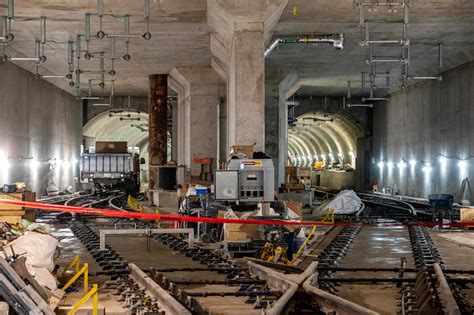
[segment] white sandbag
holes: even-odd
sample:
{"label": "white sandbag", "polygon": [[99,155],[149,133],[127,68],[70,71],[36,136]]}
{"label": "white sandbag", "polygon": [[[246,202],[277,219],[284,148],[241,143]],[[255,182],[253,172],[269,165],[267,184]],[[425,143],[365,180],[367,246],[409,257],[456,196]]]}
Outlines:
{"label": "white sandbag", "polygon": [[26,263],[27,267],[30,266],[37,268],[44,268],[51,272],[54,270],[54,263],[53,258],[57,244],[57,240],[52,236],[35,232],[26,232],[25,234],[7,245],[4,249],[7,253],[8,257],[12,255],[11,247],[13,247],[14,253],[17,255],[22,255],[26,257]]}
{"label": "white sandbag", "polygon": [[359,211],[363,207],[363,203],[361,200],[353,190],[344,190],[337,194],[335,198],[328,203],[321,205],[317,210],[318,213],[322,213],[328,209],[334,209],[334,214],[353,214]]}
{"label": "white sandbag", "polygon": [[47,287],[48,289],[53,291],[57,289],[57,282],[55,277],[45,268],[38,268],[27,265],[28,272],[31,274],[38,283],[40,285],[44,287]]}

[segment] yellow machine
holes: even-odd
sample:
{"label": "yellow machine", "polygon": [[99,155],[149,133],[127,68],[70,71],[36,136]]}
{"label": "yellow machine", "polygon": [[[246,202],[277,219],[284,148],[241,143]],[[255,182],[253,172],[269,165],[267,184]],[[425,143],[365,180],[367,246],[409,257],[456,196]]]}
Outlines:
{"label": "yellow machine", "polygon": [[288,261],[286,255],[286,250],[280,246],[276,246],[271,243],[267,242],[264,246],[261,252],[259,259],[266,261],[273,262],[275,263],[280,261],[286,264],[288,263]]}

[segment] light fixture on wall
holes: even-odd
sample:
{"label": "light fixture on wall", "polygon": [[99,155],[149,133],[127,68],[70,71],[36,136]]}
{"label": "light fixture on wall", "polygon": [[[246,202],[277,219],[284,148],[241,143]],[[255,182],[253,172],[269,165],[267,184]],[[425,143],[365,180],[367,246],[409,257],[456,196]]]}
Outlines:
{"label": "light fixture on wall", "polygon": [[35,171],[39,169],[41,165],[40,161],[33,159],[31,159],[28,164],[31,170]]}
{"label": "light fixture on wall", "polygon": [[402,160],[401,159],[397,165],[398,168],[400,169],[404,169],[406,167],[406,163]]}
{"label": "light fixture on wall", "polygon": [[444,169],[446,168],[447,164],[447,158],[444,156],[440,156],[438,160],[441,168]]}
{"label": "light fixture on wall", "polygon": [[10,167],[10,162],[8,158],[6,153],[4,151],[0,150],[0,169],[3,170],[8,170]]}
{"label": "light fixture on wall", "polygon": [[432,167],[427,165],[426,165],[422,167],[422,171],[425,173],[430,173],[432,171]]}

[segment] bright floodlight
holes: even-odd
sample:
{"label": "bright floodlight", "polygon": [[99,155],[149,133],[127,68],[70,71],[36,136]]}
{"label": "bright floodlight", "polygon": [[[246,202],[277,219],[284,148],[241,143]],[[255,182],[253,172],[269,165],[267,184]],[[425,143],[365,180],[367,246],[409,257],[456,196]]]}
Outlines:
{"label": "bright floodlight", "polygon": [[430,166],[423,166],[422,171],[425,173],[430,173],[432,171],[432,167]]}
{"label": "bright floodlight", "polygon": [[33,159],[29,161],[29,165],[31,169],[36,170],[40,167],[40,162],[34,159]]}
{"label": "bright floodlight", "polygon": [[400,160],[400,161],[397,165],[398,168],[401,169],[405,168],[406,167],[406,163],[402,160]]}

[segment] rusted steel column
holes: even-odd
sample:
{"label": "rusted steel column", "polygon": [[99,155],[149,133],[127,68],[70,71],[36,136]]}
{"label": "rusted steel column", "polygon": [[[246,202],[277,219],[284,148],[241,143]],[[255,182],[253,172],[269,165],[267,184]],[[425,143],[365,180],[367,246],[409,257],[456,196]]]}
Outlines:
{"label": "rusted steel column", "polygon": [[149,139],[148,151],[149,157],[149,185],[150,189],[155,189],[157,181],[156,166],[165,165],[167,162],[167,88],[168,86],[167,81],[168,75],[164,74],[158,74],[149,76],[150,87],[148,107],[149,121],[149,129],[148,127]]}

